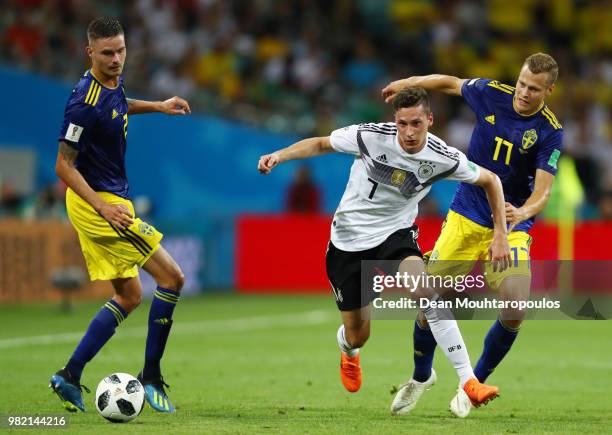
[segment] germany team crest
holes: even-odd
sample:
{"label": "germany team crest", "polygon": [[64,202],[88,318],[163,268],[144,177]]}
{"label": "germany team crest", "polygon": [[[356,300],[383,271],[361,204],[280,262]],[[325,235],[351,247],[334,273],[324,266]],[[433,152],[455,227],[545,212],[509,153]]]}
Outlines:
{"label": "germany team crest", "polygon": [[420,164],[418,171],[418,173],[419,177],[424,178],[430,178],[433,173],[433,166],[426,162],[424,162]]}

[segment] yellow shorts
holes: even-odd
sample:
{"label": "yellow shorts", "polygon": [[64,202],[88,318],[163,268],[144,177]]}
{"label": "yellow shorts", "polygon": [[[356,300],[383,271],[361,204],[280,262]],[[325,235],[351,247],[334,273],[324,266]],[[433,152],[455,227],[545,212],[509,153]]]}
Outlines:
{"label": "yellow shorts", "polygon": [[[478,224],[471,220],[455,212],[450,210],[442,226],[441,232],[428,261],[427,272],[433,275],[446,275],[455,276],[468,274],[473,268],[476,262],[480,260],[489,260],[488,250],[493,238],[493,230]],[[490,262],[485,262],[485,277],[491,289],[497,289],[505,277],[516,275],[531,276],[529,257],[529,251],[532,238],[524,231],[513,231],[508,236],[512,259],[510,267],[502,272],[494,272]]]}
{"label": "yellow shorts", "polygon": [[[113,227],[103,218],[85,201],[69,188],[66,195],[67,214],[78,234],[82,251],[84,255],[89,275],[91,280],[105,280],[134,277],[138,275],[138,266],[142,266],[159,248],[163,234],[159,232],[152,226],[138,218],[133,219],[133,223],[127,230],[118,230]],[[133,204],[128,200],[107,192],[96,192],[106,201],[113,204],[124,204],[134,214]]]}

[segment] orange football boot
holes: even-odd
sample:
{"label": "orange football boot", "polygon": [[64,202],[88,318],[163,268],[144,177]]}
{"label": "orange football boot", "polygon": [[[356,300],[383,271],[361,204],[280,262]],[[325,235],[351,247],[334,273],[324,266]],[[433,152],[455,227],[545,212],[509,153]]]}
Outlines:
{"label": "orange football boot", "polygon": [[499,395],[499,388],[495,386],[491,386],[486,384],[480,383],[476,378],[472,378],[467,381],[463,387],[464,392],[466,393],[474,407],[478,407],[482,405],[486,405],[490,401],[498,397]]}
{"label": "orange football boot", "polygon": [[362,381],[362,371],[360,365],[360,357],[359,353],[351,358],[343,352],[341,352],[341,358],[340,373],[342,382],[345,388],[350,392],[357,392],[360,388]]}

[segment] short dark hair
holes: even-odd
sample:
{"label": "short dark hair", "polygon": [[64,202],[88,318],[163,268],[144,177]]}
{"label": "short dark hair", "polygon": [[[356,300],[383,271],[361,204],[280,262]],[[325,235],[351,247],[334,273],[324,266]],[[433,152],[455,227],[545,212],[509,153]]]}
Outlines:
{"label": "short dark hair", "polygon": [[99,17],[90,22],[87,29],[87,37],[90,42],[102,38],[109,38],[124,34],[123,28],[118,20],[113,17]]}
{"label": "short dark hair", "polygon": [[413,107],[422,105],[426,113],[430,113],[430,101],[427,92],[422,87],[411,87],[402,90],[395,95],[392,102],[394,113],[403,108]]}
{"label": "short dark hair", "polygon": [[533,74],[548,73],[550,78],[549,84],[554,84],[558,77],[558,65],[554,58],[547,54],[539,52],[531,55],[526,59],[524,63]]}

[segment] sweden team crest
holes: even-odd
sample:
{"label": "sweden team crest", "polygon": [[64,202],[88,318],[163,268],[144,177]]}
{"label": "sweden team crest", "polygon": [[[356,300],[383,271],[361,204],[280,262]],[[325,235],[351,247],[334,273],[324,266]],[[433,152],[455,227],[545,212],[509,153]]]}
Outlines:
{"label": "sweden team crest", "polygon": [[391,182],[395,185],[402,185],[404,182],[406,178],[406,172],[402,170],[398,169],[395,169],[392,174],[391,177]]}
{"label": "sweden team crest", "polygon": [[149,225],[145,223],[141,223],[139,226],[139,231],[143,234],[148,236],[152,236],[153,234],[153,228]]}
{"label": "sweden team crest", "polygon": [[526,150],[533,146],[537,140],[538,136],[535,129],[532,129],[525,131],[523,136],[522,139],[522,150]]}

